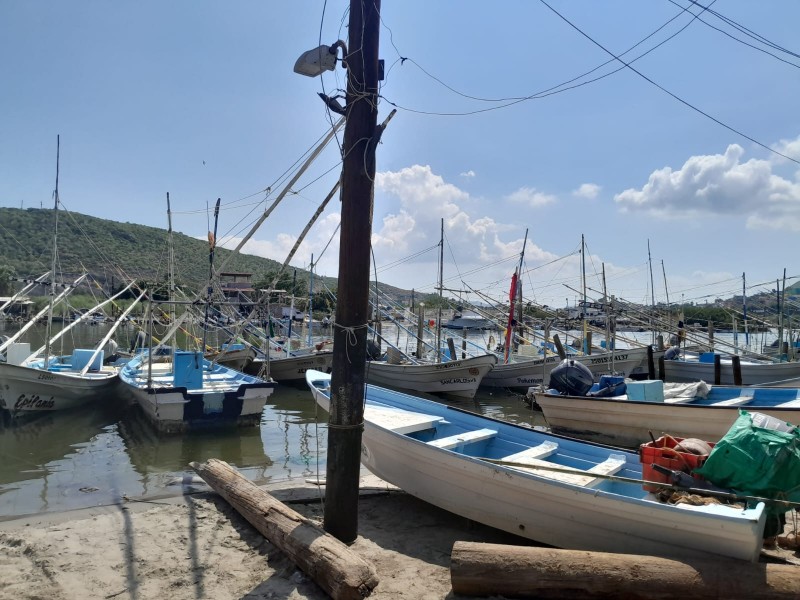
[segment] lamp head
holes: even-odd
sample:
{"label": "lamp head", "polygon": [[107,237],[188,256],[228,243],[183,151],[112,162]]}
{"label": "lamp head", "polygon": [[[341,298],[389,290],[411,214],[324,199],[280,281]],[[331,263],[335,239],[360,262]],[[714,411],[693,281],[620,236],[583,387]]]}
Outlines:
{"label": "lamp head", "polygon": [[315,77],[320,75],[325,71],[334,71],[337,59],[336,52],[336,47],[322,45],[317,48],[308,51],[302,54],[295,63],[294,72],[311,77]]}

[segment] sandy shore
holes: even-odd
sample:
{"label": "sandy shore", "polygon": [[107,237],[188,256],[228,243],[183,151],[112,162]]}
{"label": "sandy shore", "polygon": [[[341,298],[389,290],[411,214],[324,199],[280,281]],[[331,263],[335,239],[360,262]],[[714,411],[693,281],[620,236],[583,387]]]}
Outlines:
{"label": "sandy shore", "polygon": [[[14,519],[0,523],[0,599],[162,599],[324,599],[327,595],[222,499],[200,483],[178,497],[129,500],[124,504]],[[428,505],[367,474],[362,480],[362,496],[359,503],[359,539],[350,547],[374,564],[381,581],[370,598],[427,600],[456,598],[451,591],[449,565],[453,543],[458,540],[525,545],[532,542],[482,526]],[[300,483],[264,488],[298,512],[322,524],[322,509],[317,488]],[[780,551],[773,557],[799,561],[797,552]]]}
{"label": "sandy shore", "polygon": [[[168,498],[129,501],[124,504],[16,519],[0,522],[0,598],[11,600],[42,598],[63,599],[198,599],[323,599],[329,597],[224,501],[211,491]],[[350,547],[374,564],[381,582],[370,598],[383,599],[440,599],[451,596],[449,558],[454,541],[463,540],[524,544],[528,542],[440,510],[403,493],[369,475],[362,480],[363,494],[359,503],[359,539]],[[280,489],[265,489],[303,515],[323,523],[318,490],[310,485]]]}

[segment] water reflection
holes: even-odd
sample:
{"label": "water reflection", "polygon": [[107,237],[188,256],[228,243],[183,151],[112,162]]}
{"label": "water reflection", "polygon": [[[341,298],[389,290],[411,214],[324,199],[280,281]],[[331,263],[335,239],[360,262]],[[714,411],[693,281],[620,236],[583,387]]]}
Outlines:
{"label": "water reflection", "polygon": [[[0,517],[70,509],[121,502],[126,498],[178,493],[196,484],[196,476],[187,464],[218,458],[230,463],[256,483],[274,482],[291,478],[313,478],[318,473],[325,475],[327,451],[327,414],[317,408],[305,386],[279,386],[269,398],[259,428],[191,432],[180,435],[159,435],[143,417],[136,406],[114,395],[101,402],[72,411],[40,417],[23,423],[0,423]],[[527,408],[519,395],[500,390],[480,391],[472,401],[445,401],[454,406],[530,426],[540,424],[540,415]],[[67,344],[81,346],[103,334],[106,325],[76,327]]]}
{"label": "water reflection", "polygon": [[218,458],[231,464],[256,483],[312,476],[324,470],[327,444],[327,415],[317,410],[307,389],[281,386],[272,394],[264,410],[260,427],[189,432],[181,435],[160,435],[145,418],[138,406],[123,402],[121,398],[23,422],[4,422],[0,428],[0,517],[70,509],[119,502],[129,498],[177,493],[198,483],[188,464]]}

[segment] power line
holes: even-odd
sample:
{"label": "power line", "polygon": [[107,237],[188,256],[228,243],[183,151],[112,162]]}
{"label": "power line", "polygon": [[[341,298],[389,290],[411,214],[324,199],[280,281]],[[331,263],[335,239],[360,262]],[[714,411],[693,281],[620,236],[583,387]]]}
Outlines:
{"label": "power line", "polygon": [[617,56],[578,27],[563,15],[556,10],[544,0],[538,0],[571,27],[588,40],[594,44],[651,84],[681,103],[732,132],[750,141],[772,153],[782,157],[795,163],[800,165],[800,160],[784,154],[772,148],[739,130],[716,118],[685,100],[662,86]]}

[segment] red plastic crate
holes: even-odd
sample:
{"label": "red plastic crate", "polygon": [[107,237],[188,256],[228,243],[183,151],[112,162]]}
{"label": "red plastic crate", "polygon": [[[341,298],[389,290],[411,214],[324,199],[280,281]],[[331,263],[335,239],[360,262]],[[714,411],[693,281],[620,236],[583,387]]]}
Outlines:
{"label": "red plastic crate", "polygon": [[[647,481],[669,484],[670,480],[668,475],[661,474],[652,468],[651,464],[657,464],[672,470],[690,473],[703,465],[707,457],[677,450],[674,449],[685,438],[677,438],[665,435],[652,442],[641,444],[639,450],[640,461],[642,465],[642,478]],[[643,489],[649,492],[657,492],[660,486],[644,484]],[[713,449],[715,443],[708,443]]]}

